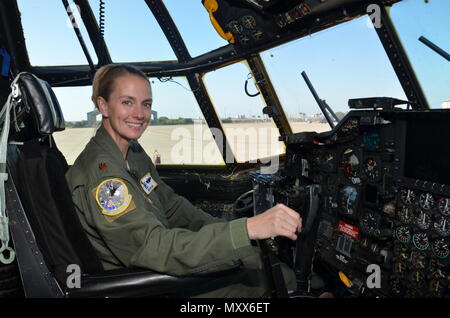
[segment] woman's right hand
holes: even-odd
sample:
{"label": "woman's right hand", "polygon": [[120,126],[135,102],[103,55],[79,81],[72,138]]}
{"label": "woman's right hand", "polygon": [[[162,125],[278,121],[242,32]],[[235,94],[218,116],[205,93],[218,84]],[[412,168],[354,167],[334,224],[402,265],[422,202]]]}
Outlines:
{"label": "woman's right hand", "polygon": [[277,204],[277,205],[267,210],[263,213],[249,218],[247,220],[247,227],[249,238],[253,240],[258,240],[272,237],[281,236],[294,240],[298,239],[296,233],[301,232],[302,220],[298,212],[282,204]]}

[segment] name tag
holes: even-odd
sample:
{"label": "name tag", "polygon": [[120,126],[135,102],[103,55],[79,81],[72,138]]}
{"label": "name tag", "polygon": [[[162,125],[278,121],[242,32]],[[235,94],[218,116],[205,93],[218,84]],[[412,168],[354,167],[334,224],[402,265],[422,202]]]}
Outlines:
{"label": "name tag", "polygon": [[151,177],[150,173],[147,173],[142,179],[141,177],[140,183],[143,189],[147,195],[149,194],[156,188],[157,184],[153,178]]}

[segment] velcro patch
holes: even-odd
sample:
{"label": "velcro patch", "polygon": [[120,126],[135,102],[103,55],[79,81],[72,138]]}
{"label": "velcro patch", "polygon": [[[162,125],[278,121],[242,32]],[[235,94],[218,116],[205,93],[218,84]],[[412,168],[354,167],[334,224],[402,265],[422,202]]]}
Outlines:
{"label": "velcro patch", "polygon": [[124,181],[120,179],[116,178],[110,178],[112,179],[107,179],[101,182],[95,191],[95,197],[98,204],[101,210],[103,215],[108,216],[118,216],[127,211],[127,210],[132,202],[132,195],[129,194],[128,189]]}
{"label": "velcro patch", "polygon": [[155,180],[151,177],[150,173],[148,173],[143,177],[141,178],[140,183],[143,189],[147,195],[151,193],[156,187],[158,185]]}

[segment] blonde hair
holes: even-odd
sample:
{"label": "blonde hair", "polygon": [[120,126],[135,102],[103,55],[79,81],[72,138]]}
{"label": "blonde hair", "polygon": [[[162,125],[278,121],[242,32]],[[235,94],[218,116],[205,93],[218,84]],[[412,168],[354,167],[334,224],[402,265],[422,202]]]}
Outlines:
{"label": "blonde hair", "polygon": [[126,64],[109,64],[104,66],[103,66],[97,70],[93,79],[92,88],[92,100],[96,108],[98,109],[97,101],[98,97],[103,97],[107,101],[114,88],[114,83],[115,79],[121,76],[126,75],[134,75],[142,78],[146,80],[150,86],[150,81],[144,72],[133,66]]}

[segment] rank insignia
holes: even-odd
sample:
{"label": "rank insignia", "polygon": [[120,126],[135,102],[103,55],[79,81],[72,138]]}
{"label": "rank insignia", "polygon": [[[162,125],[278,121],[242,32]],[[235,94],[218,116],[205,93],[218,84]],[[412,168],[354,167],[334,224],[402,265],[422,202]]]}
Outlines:
{"label": "rank insignia", "polygon": [[102,214],[106,216],[118,216],[127,211],[127,210],[132,202],[132,195],[129,194],[128,189],[126,185],[123,180],[116,178],[107,179],[100,183],[95,192],[95,197],[97,202],[99,206],[102,210]]}
{"label": "rank insignia", "polygon": [[147,173],[142,179],[141,177],[140,183],[143,189],[147,195],[151,193],[157,185],[156,181],[151,177],[150,173]]}

